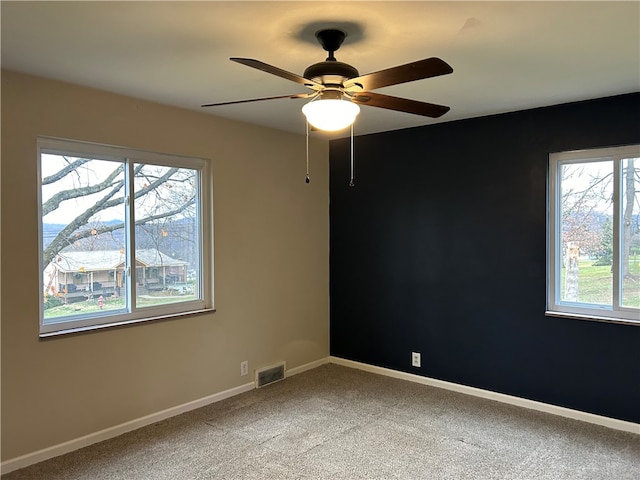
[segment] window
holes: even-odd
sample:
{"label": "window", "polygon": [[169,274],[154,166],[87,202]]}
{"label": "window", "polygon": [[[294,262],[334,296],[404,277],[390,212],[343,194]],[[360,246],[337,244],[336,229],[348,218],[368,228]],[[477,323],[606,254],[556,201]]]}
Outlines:
{"label": "window", "polygon": [[548,274],[548,314],[617,322],[640,322],[640,145],[573,152],[558,153],[550,155]]}
{"label": "window", "polygon": [[161,318],[212,309],[212,282],[211,183],[207,161],[109,146],[39,137],[38,142],[40,193],[40,268],[42,273],[40,335],[45,336],[113,325]]}

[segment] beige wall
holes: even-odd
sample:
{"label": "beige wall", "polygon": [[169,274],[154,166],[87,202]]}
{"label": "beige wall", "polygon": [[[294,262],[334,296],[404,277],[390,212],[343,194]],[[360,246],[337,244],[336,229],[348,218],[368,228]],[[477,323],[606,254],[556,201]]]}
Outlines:
{"label": "beige wall", "polygon": [[[328,356],[328,142],[317,139],[311,141],[312,183],[304,184],[305,154],[304,137],[215,118],[207,115],[11,72],[2,72],[1,262],[2,266],[2,460],[7,460],[247,383],[251,377],[240,377],[240,361],[249,360],[251,370],[285,359],[290,369]],[[46,135],[205,158],[213,161],[215,234],[215,294],[217,313],[39,341],[38,334],[38,291],[41,283],[38,269],[36,149],[36,135]]]}

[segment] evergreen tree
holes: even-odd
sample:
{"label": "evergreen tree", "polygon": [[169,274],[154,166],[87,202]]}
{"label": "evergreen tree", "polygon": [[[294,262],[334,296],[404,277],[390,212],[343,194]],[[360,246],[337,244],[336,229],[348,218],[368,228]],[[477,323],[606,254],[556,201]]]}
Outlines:
{"label": "evergreen tree", "polygon": [[611,218],[607,217],[602,228],[602,238],[600,243],[600,247],[595,256],[594,266],[605,266],[613,264],[613,231]]}

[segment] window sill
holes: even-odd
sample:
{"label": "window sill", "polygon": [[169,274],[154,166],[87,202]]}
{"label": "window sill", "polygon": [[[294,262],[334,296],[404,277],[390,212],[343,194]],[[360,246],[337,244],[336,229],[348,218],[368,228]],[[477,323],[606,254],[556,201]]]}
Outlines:
{"label": "window sill", "polygon": [[120,327],[129,326],[137,324],[159,321],[170,320],[178,318],[193,316],[210,313],[215,313],[216,309],[214,308],[208,308],[204,309],[186,312],[138,319],[134,319],[117,322],[74,328],[69,328],[52,332],[39,333],[40,340],[45,340],[61,336],[68,335],[86,333],[101,330]]}
{"label": "window sill", "polygon": [[625,325],[640,326],[640,319],[636,320],[632,320],[619,318],[614,318],[604,317],[593,315],[587,315],[563,312],[551,311],[545,311],[545,316],[552,317],[566,318],[570,319],[579,320],[593,321],[607,323],[623,324]]}

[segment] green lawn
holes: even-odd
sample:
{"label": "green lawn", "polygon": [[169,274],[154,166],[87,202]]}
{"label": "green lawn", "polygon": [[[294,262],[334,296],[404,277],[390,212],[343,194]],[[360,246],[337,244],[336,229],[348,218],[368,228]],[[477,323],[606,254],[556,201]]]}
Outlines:
{"label": "green lawn", "polygon": [[[593,266],[593,261],[589,260],[583,260],[579,262],[578,287],[578,297],[580,302],[611,305],[613,293],[612,294],[613,284],[612,279],[611,266]],[[623,306],[632,307],[640,307],[640,258],[630,258],[629,266],[631,275],[623,280]],[[564,285],[564,279],[565,271],[563,268],[562,272],[561,285]]]}
{"label": "green lawn", "polygon": [[[101,311],[117,310],[125,307],[125,299],[121,297],[107,297],[104,301],[101,309],[96,298],[95,299],[71,303],[67,305],[62,305],[45,310],[45,318],[53,318],[74,315],[91,313]],[[145,307],[194,300],[196,295],[190,295],[143,296],[138,298],[137,303],[138,307]]]}

